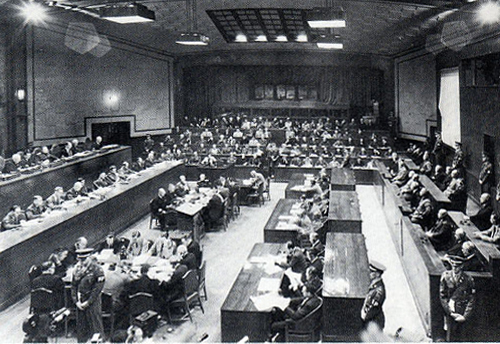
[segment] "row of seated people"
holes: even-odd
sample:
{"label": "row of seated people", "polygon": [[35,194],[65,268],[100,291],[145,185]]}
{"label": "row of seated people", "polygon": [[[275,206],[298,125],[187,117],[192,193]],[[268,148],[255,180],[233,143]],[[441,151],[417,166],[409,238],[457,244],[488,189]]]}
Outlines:
{"label": "row of seated people", "polygon": [[287,129],[291,128],[295,130],[308,131],[316,129],[331,129],[335,128],[346,129],[357,129],[361,127],[361,119],[357,122],[355,118],[351,118],[350,120],[342,119],[333,120],[329,117],[319,117],[312,119],[306,119],[274,117],[273,118],[265,117],[256,117],[250,118],[244,114],[236,113],[214,118],[214,119],[208,117],[200,118],[195,117],[191,119],[185,117],[183,125],[192,128],[239,128],[245,130],[262,127],[266,128]]}
{"label": "row of seated people", "polygon": [[1,231],[19,229],[25,221],[36,219],[43,217],[45,213],[56,209],[60,209],[64,207],[63,203],[68,200],[79,199],[86,196],[95,197],[92,193],[97,190],[102,188],[115,186],[119,183],[126,184],[131,175],[148,168],[161,161],[156,159],[139,167],[135,162],[131,168],[126,160],[119,169],[114,165],[110,166],[108,172],[103,172],[89,186],[83,178],[79,178],[74,184],[72,188],[65,192],[62,186],[55,187],[54,192],[44,200],[41,195],[35,195],[32,203],[24,210],[18,205],[13,205],[10,210],[3,218],[1,227]]}
{"label": "row of seated people", "polygon": [[82,143],[75,139],[70,142],[66,142],[63,147],[61,144],[54,144],[50,149],[46,146],[38,147],[29,147],[24,150],[14,153],[10,159],[6,160],[2,157],[0,157],[0,172],[6,174],[18,173],[24,169],[31,168],[40,168],[49,167],[52,163],[61,161],[61,159],[71,157],[79,153],[86,152],[97,151],[103,148],[102,137],[98,136],[93,143],[88,137],[84,143]]}
{"label": "row of seated people", "polygon": [[[58,249],[40,266],[34,266],[30,271],[33,313],[47,313],[65,307],[71,308],[70,301],[64,296],[65,284],[71,287],[73,301],[81,312],[76,328],[79,342],[86,342],[94,332],[103,334],[101,302],[96,301],[104,295],[110,295],[115,316],[115,330],[127,328],[131,316],[136,316],[130,308],[131,296],[141,293],[152,294],[154,310],[163,315],[168,315],[168,303],[182,295],[182,278],[189,271],[195,271],[200,268],[202,261],[202,252],[199,244],[189,236],[182,238],[179,245],[170,239],[167,232],[163,233],[154,241],[143,239],[140,232],[134,231],[130,239],[123,237],[118,239],[112,234],[108,235],[105,240],[97,245],[95,250],[87,248],[87,240],[83,237],[79,238],[73,247]],[[171,272],[168,278],[160,278],[150,272],[150,266],[146,263],[133,265],[134,257],[157,257],[171,265]],[[51,297],[41,302],[33,297],[39,290],[50,291]],[[107,251],[115,257],[112,264],[100,260],[99,255]],[[93,294],[88,300],[82,301],[82,296]],[[86,303],[85,307],[79,307],[80,302]]]}
{"label": "row of seated people", "polygon": [[[175,185],[170,183],[165,191],[164,187],[159,189],[156,197],[151,200],[150,205],[151,214],[158,220],[161,230],[165,230],[177,224],[177,212],[175,208],[184,202],[186,194],[199,194],[202,188],[215,188],[216,190],[211,197],[207,204],[203,209],[200,217],[195,217],[195,223],[200,222],[199,225],[203,225],[206,231],[212,229],[218,225],[225,215],[227,208],[231,209],[238,205],[238,195],[239,187],[234,179],[221,176],[216,180],[212,182],[206,178],[205,174],[200,174],[199,179],[190,185],[187,181],[185,176],[181,175],[178,182]],[[249,185],[259,197],[262,192],[267,186],[267,181],[263,175],[255,171],[251,171],[250,176]]]}
{"label": "row of seated people", "polygon": [[128,162],[124,162],[119,170],[113,165],[110,167],[108,172],[101,173],[97,179],[89,186],[86,185],[86,181],[82,178],[78,178],[77,182],[75,182],[72,188],[65,192],[62,186],[58,186],[54,189],[54,193],[49,196],[44,200],[42,196],[36,194],[33,198],[33,202],[24,210],[18,205],[14,205],[11,209],[5,216],[2,221],[2,231],[8,230],[17,229],[22,225],[23,221],[27,221],[43,217],[44,213],[57,209],[61,209],[65,201],[76,199],[83,196],[89,196],[93,191],[103,187],[112,186],[121,181],[125,182],[130,174],[135,173],[129,167]]}

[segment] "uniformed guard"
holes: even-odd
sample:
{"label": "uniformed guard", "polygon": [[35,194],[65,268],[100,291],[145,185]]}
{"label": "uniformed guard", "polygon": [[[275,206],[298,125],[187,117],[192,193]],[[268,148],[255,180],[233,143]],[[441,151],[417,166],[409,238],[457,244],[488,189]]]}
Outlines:
{"label": "uniformed guard", "polygon": [[494,182],[493,166],[488,156],[484,152],[482,158],[482,163],[480,172],[479,177],[479,182],[481,186],[481,192],[484,193],[488,193],[490,192],[490,188],[493,186]]}
{"label": "uniformed guard", "polygon": [[385,323],[385,317],[382,309],[386,296],[385,286],[382,279],[382,273],[386,270],[385,266],[378,262],[371,259],[370,264],[370,277],[371,281],[368,292],[361,310],[361,318],[365,327],[371,322],[377,324],[381,331],[384,329]]}
{"label": "uniformed guard", "polygon": [[77,338],[79,343],[87,342],[94,334],[99,332],[103,338],[104,334],[102,320],[101,297],[101,292],[103,288],[105,279],[104,273],[102,269],[97,263],[94,257],[91,256],[93,248],[84,248],[76,251],[78,260],[73,275],[71,293],[72,297],[77,309]]}
{"label": "uniformed guard", "polygon": [[443,272],[440,282],[440,299],[445,315],[445,329],[447,333],[447,341],[451,342],[462,341],[469,341],[464,336],[466,331],[462,331],[463,327],[463,323],[470,319],[475,303],[475,291],[473,278],[463,271],[464,258],[457,256],[450,256],[449,259],[452,269]]}

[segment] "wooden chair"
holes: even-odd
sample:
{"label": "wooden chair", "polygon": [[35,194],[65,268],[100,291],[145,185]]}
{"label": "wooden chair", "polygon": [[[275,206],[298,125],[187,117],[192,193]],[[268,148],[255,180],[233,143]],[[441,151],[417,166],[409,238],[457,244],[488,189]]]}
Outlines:
{"label": "wooden chair", "polygon": [[69,322],[73,320],[76,322],[77,317],[76,306],[73,301],[71,295],[71,285],[66,284],[68,285],[65,285],[64,296],[64,305],[69,311],[70,309],[70,314],[64,318],[64,325],[65,337],[68,338]]}
{"label": "wooden chair", "polygon": [[[192,323],[193,322],[190,307],[193,306],[199,305],[204,314],[204,311],[198,288],[199,286],[198,276],[195,270],[189,270],[182,278],[182,296],[179,298],[170,302],[167,309],[169,318],[171,320],[180,321],[184,320],[187,314]],[[182,307],[185,313],[181,318],[176,319],[172,319],[170,309],[177,307]]]}
{"label": "wooden chair", "polygon": [[41,313],[49,313],[55,310],[55,302],[54,295],[53,291],[45,288],[38,288],[31,291],[30,313],[38,314]]}
{"label": "wooden chair", "polygon": [[115,315],[112,295],[108,293],[103,292],[101,295],[102,307],[102,314],[103,324],[105,319],[109,319],[109,337],[113,336],[114,331]]}
{"label": "wooden chair", "polygon": [[236,193],[233,193],[232,197],[231,197],[233,201],[232,202],[232,210],[233,218],[235,218],[240,215],[241,212],[240,207],[239,200],[239,196],[238,192],[234,192]]}
{"label": "wooden chair", "polygon": [[230,208],[229,201],[227,200],[225,200],[223,206],[224,207],[222,216],[220,218],[215,224],[215,228],[217,229],[221,228],[225,231],[227,231],[230,215]]}
{"label": "wooden chair", "polygon": [[258,189],[251,193],[247,195],[246,204],[250,205],[257,204],[260,206],[264,203],[263,193],[264,189],[264,185],[262,183],[258,188]]}
{"label": "wooden chair", "polygon": [[323,301],[320,297],[320,303],[316,309],[315,309],[305,317],[297,321],[294,321],[289,319],[286,321],[285,334],[285,342],[315,342],[319,341],[321,324],[322,310]]}
{"label": "wooden chair", "polygon": [[[205,300],[208,300],[207,296],[206,285],[206,261],[202,261],[202,262],[198,270],[198,280],[199,284],[198,289],[199,295],[204,297]],[[203,291],[203,296],[202,294],[202,289]]]}
{"label": "wooden chair", "polygon": [[153,310],[154,302],[153,295],[149,293],[143,292],[139,292],[129,296],[128,300],[129,302],[129,323],[132,324],[134,317],[144,312],[149,310]]}

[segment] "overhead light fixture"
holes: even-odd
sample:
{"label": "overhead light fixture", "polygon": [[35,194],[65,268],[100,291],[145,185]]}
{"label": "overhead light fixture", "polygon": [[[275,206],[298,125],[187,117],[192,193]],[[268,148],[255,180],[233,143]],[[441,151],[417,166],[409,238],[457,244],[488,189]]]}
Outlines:
{"label": "overhead light fixture", "polygon": [[186,0],[186,8],[188,23],[188,32],[182,33],[179,36],[176,40],[176,44],[188,46],[207,46],[210,40],[208,36],[202,33],[198,32],[197,27],[196,12],[196,0]]}
{"label": "overhead light fixture", "polygon": [[306,20],[308,24],[311,28],[342,28],[346,27],[346,21],[344,11],[341,9],[328,8],[315,8],[311,10],[306,11]]}
{"label": "overhead light fixture", "polygon": [[500,21],[500,4],[495,1],[488,1],[481,4],[476,13],[477,21],[483,24],[492,24],[496,23]]}
{"label": "overhead light fixture", "polygon": [[243,34],[239,33],[241,34],[237,34],[235,38],[235,42],[242,43],[248,42],[247,36]]}
{"label": "overhead light fixture", "polygon": [[21,15],[25,18],[26,22],[33,23],[41,23],[43,22],[48,18],[46,8],[42,5],[33,1],[29,1],[22,4],[19,8]]}
{"label": "overhead light fixture", "polygon": [[120,5],[115,5],[107,7],[100,8],[100,18],[117,23],[122,24],[142,23],[151,22],[155,21],[155,12],[149,9],[145,6],[141,4],[133,3],[134,4]]}
{"label": "overhead light fixture", "polygon": [[266,36],[264,35],[260,35],[255,38],[255,42],[267,42],[268,40]]}
{"label": "overhead light fixture", "polygon": [[284,35],[278,35],[275,40],[277,42],[288,42],[288,38]]}
{"label": "overhead light fixture", "polygon": [[308,42],[308,38],[306,34],[299,34],[298,36],[297,34],[296,41],[299,42]]}
{"label": "overhead light fixture", "polygon": [[333,49],[338,50],[343,49],[343,41],[340,36],[336,35],[327,35],[329,36],[324,35],[326,36],[321,36],[316,42],[318,48],[327,49]]}
{"label": "overhead light fixture", "polygon": [[176,41],[176,43],[181,45],[200,46],[204,46],[208,45],[209,41],[209,37],[205,35],[200,33],[189,32],[187,33],[181,33]]}

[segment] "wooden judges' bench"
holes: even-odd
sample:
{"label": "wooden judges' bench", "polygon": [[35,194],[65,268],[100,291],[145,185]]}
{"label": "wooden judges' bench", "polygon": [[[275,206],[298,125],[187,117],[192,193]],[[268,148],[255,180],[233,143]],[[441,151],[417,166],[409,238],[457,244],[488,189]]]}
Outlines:
{"label": "wooden judges' bench", "polygon": [[104,239],[109,232],[119,233],[149,213],[149,201],[156,195],[158,188],[176,180],[180,174],[184,173],[184,164],[162,162],[142,172],[127,184],[119,184],[105,194],[105,199],[88,199],[77,205],[75,200],[66,202],[62,205],[68,210],[55,210],[43,217],[42,221],[36,220],[29,221],[19,230],[13,230],[0,233],[0,275],[5,277],[0,279],[0,310],[4,309],[20,299],[29,292],[29,284],[28,271],[32,265],[44,262],[54,250],[60,247],[70,248],[79,236],[85,236],[91,246]]}
{"label": "wooden judges' bench", "polygon": [[61,163],[61,164],[41,170],[38,170],[30,174],[23,174],[17,177],[0,182],[0,220],[6,215],[12,205],[16,204],[21,206],[24,209],[32,203],[34,195],[39,195],[45,198],[49,196],[53,193],[56,186],[61,186],[66,190],[72,187],[79,177],[85,178],[87,184],[91,185],[101,172],[107,171],[111,165],[116,165],[118,169],[124,161],[131,162],[131,147],[121,147],[93,152],[88,156]]}

